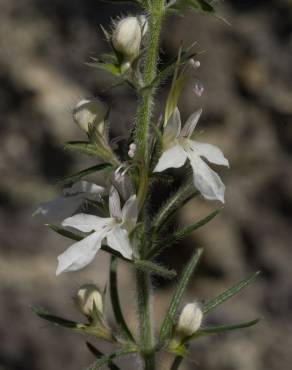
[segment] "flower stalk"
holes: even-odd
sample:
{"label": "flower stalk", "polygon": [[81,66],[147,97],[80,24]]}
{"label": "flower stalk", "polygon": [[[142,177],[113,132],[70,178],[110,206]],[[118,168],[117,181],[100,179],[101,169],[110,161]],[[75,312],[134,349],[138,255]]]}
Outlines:
{"label": "flower stalk", "polygon": [[149,86],[156,76],[159,48],[159,43],[163,17],[164,13],[164,0],[154,0],[149,6],[149,17],[148,21],[149,27],[148,42],[146,50],[144,75],[143,78],[144,88],[140,92],[139,102],[137,114],[136,140],[137,150],[136,158],[147,164],[149,157],[149,150],[148,146],[149,142],[149,129],[152,115],[152,111],[155,89]]}
{"label": "flower stalk", "polygon": [[[154,0],[149,6],[149,16],[148,21],[149,29],[147,50],[145,58],[144,75],[143,77],[144,87],[140,92],[139,103],[137,111],[137,121],[135,142],[137,147],[136,158],[140,164],[140,184],[138,192],[138,205],[140,210],[143,208],[148,190],[149,152],[149,135],[153,104],[155,92],[155,88],[149,86],[156,76],[159,51],[159,43],[163,17],[164,13],[164,0]],[[137,271],[137,277],[138,313],[140,332],[140,338],[145,370],[154,370],[155,368],[153,327],[151,315],[151,282],[149,273],[145,272]],[[144,224],[148,219],[144,217]],[[144,229],[148,229],[147,224]]]}

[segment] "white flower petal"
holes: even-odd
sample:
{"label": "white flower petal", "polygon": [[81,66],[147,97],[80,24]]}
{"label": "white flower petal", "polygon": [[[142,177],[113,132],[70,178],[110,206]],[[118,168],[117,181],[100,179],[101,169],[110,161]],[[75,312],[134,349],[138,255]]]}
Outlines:
{"label": "white flower petal", "polygon": [[138,215],[138,206],[137,199],[136,195],[132,195],[126,202],[123,207],[122,210],[122,218],[123,222],[129,223],[130,222],[134,228],[135,224],[136,226]]}
{"label": "white flower petal", "polygon": [[132,254],[133,252],[130,243],[127,231],[123,229],[119,226],[116,226],[110,230],[107,234],[107,242],[109,246],[110,247],[114,250],[115,250],[122,254],[125,258],[130,259],[132,258]]}
{"label": "white flower petal", "polygon": [[197,124],[202,113],[202,109],[199,110],[195,112],[189,117],[181,131],[180,137],[190,137],[192,134],[197,125]]}
{"label": "white flower petal", "polygon": [[178,168],[183,166],[187,158],[187,156],[185,152],[180,145],[176,145],[171,148],[165,151],[161,156],[154,170],[154,172],[161,172],[169,168]]}
{"label": "white flower petal", "polygon": [[96,233],[93,233],[79,242],[75,243],[62,254],[58,256],[58,266],[56,271],[56,275],[63,273],[61,272],[75,271],[79,270],[83,268],[89,264],[94,258],[97,252],[101,247],[101,236]]}
{"label": "white flower petal", "polygon": [[78,182],[77,182],[70,187],[63,190],[64,194],[65,195],[69,195],[81,193],[90,193],[99,194],[105,191],[104,187],[99,186],[93,183],[92,183],[85,181],[80,181]]}
{"label": "white flower petal", "polygon": [[66,219],[62,222],[62,226],[68,227],[72,227],[81,231],[85,232],[89,232],[93,230],[99,231],[103,229],[106,229],[113,220],[111,219],[113,218],[102,218],[97,216],[81,213],[76,215],[75,215]]}
{"label": "white flower petal", "polygon": [[181,128],[181,123],[180,114],[178,108],[176,107],[166,124],[163,135],[163,141],[165,146],[167,147],[179,136]]}
{"label": "white flower petal", "polygon": [[121,218],[121,210],[120,197],[118,192],[114,186],[112,186],[110,190],[109,199],[109,206],[110,216],[116,218]]}
{"label": "white flower petal", "polygon": [[41,203],[33,214],[33,216],[41,216],[49,223],[59,223],[65,218],[72,215],[75,211],[76,212],[81,205],[83,200],[75,196],[69,197],[60,197],[47,202]]}
{"label": "white flower petal", "polygon": [[201,143],[196,141],[190,140],[189,141],[190,145],[193,150],[197,151],[198,155],[201,156],[205,157],[209,162],[219,165],[221,165],[229,167],[229,163],[228,161],[224,156],[223,152],[218,147],[211,144]]}
{"label": "white flower petal", "polygon": [[195,187],[197,188],[206,199],[215,200],[217,199],[224,203],[224,199],[225,187],[219,176],[198,156],[193,155],[189,156],[191,165],[193,170],[193,178]]}

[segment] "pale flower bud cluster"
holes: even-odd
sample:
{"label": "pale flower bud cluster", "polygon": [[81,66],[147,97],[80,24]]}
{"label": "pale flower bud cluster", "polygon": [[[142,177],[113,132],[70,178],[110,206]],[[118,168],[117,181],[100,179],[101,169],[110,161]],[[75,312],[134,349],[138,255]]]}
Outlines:
{"label": "pale flower bud cluster", "polygon": [[134,60],[139,54],[143,35],[144,35],[147,30],[147,22],[144,16],[133,17],[135,16],[129,16],[120,20],[115,26],[112,36],[112,42],[114,49],[122,55],[125,62],[130,62]]}
{"label": "pale flower bud cluster", "polygon": [[195,69],[199,68],[201,64],[200,61],[196,60],[194,60],[193,58],[189,60],[189,62],[190,66],[194,68]]}
{"label": "pale flower bud cluster", "polygon": [[181,313],[177,324],[176,331],[178,335],[182,338],[190,336],[194,334],[200,327],[202,322],[203,316],[202,310],[197,302],[193,302],[186,305],[183,309]]}
{"label": "pale flower bud cluster", "polygon": [[73,111],[73,118],[77,125],[83,130],[87,133],[90,125],[97,125],[100,129],[100,131],[103,131],[105,117],[107,112],[106,106],[100,100],[96,99],[91,100],[89,99],[81,99],[76,106]]}
{"label": "pale flower bud cluster", "polygon": [[136,145],[135,143],[131,143],[129,146],[128,156],[131,158],[133,158],[135,155],[136,149]]}
{"label": "pale flower bud cluster", "polygon": [[77,295],[76,296],[76,303],[78,308],[84,315],[89,316],[91,315],[94,309],[95,306],[97,310],[101,315],[103,312],[103,301],[102,296],[96,286],[92,284],[86,284],[81,287],[78,291]]}

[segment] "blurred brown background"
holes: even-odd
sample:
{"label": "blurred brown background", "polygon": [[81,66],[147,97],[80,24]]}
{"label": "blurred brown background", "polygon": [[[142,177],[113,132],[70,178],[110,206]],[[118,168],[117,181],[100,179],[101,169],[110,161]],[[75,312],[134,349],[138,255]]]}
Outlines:
{"label": "blurred brown background", "polygon": [[[231,163],[231,169],[220,172],[227,187],[226,207],[216,220],[164,255],[163,261],[180,270],[195,246],[204,246],[205,254],[188,292],[185,302],[195,298],[202,301],[212,297],[255,270],[262,270],[262,276],[256,283],[231,301],[210,314],[205,324],[217,324],[239,322],[260,316],[264,318],[257,327],[212,338],[201,339],[192,346],[194,362],[186,362],[184,369],[217,370],[290,370],[292,361],[292,324],[291,319],[292,297],[291,263],[292,171],[292,0],[227,0],[218,6],[222,15],[232,23],[231,27],[211,17],[187,13],[184,18],[171,18],[166,22],[162,45],[161,60],[175,56],[181,40],[188,42],[198,41],[197,50],[206,50],[199,56],[202,65],[197,74],[205,87],[205,94],[199,100],[192,91],[196,80],[191,80],[180,102],[184,118],[201,105],[205,109],[200,125],[202,139],[221,146]],[[100,96],[113,107],[111,116],[115,133],[121,134],[132,125],[135,108],[135,97],[128,89],[120,88],[101,93],[113,79],[83,65],[89,58],[107,50],[98,24],[107,26],[111,16],[135,10],[124,6],[117,7],[94,0],[0,0],[0,168],[1,172],[0,189],[0,298],[0,370],[24,370],[83,369],[94,360],[84,345],[84,338],[63,329],[51,327],[34,316],[29,308],[30,304],[40,305],[64,316],[80,319],[70,299],[82,283],[95,282],[102,288],[107,280],[107,256],[101,253],[92,265],[82,272],[55,277],[56,257],[71,243],[53,234],[30,216],[37,204],[58,194],[60,189],[55,184],[56,178],[76,171],[92,162],[62,150],[64,140],[80,139],[81,134],[72,122],[70,112],[80,97]],[[126,315],[135,329],[133,272],[122,266],[121,291]],[[177,222],[188,223],[216,208],[218,204],[195,199],[181,213]],[[173,285],[156,279],[154,293],[156,301],[157,325],[166,307]],[[136,369],[138,365],[134,357],[124,363],[124,369]],[[166,368],[169,358],[161,358],[159,370]],[[165,96],[166,84],[158,95]]]}

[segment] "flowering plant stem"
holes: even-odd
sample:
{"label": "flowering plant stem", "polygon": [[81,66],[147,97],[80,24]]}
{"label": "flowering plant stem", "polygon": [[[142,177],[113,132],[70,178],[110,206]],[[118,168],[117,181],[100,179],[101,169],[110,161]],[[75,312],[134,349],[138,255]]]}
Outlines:
{"label": "flowering plant stem", "polygon": [[[258,272],[241,281],[201,306],[197,301],[193,301],[180,308],[185,293],[202,253],[202,249],[197,248],[182,272],[157,337],[154,336],[152,311],[153,307],[152,297],[151,274],[173,279],[177,272],[161,265],[154,259],[164,249],[173,245],[210,221],[217,215],[217,211],[171,234],[170,222],[173,215],[188,201],[200,194],[206,199],[224,201],[225,185],[208,163],[224,166],[230,165],[222,151],[216,146],[194,140],[192,136],[203,110],[196,110],[182,126],[178,104],[178,100],[189,71],[201,64],[195,60],[190,48],[184,49],[180,47],[177,59],[158,69],[159,45],[162,24],[167,8],[178,13],[185,8],[214,14],[215,10],[207,0],[133,0],[140,4],[146,14],[125,17],[115,22],[113,33],[104,32],[114,53],[105,55],[93,65],[120,77],[138,92],[138,104],[135,125],[135,142],[123,142],[128,151],[122,150],[119,159],[111,147],[108,134],[109,122],[103,103],[90,99],[84,99],[78,103],[74,111],[74,120],[88,136],[88,141],[75,141],[66,143],[66,148],[95,157],[104,162],[64,178],[63,183],[72,186],[65,189],[63,196],[41,204],[35,213],[56,221],[60,226],[49,222],[49,226],[58,233],[73,240],[74,244],[58,256],[57,274],[84,269],[92,261],[99,250],[104,250],[112,255],[109,274],[110,295],[116,326],[115,331],[107,320],[105,297],[94,284],[85,284],[79,289],[76,297],[77,308],[86,317],[86,322],[77,322],[53,315],[44,309],[34,308],[38,316],[57,325],[118,345],[119,349],[112,353],[104,355],[88,342],[87,347],[97,359],[87,370],[97,370],[106,365],[112,370],[120,369],[114,362],[120,357],[133,353],[138,354],[143,370],[156,370],[156,352],[172,353],[175,357],[170,370],[178,370],[182,360],[189,357],[188,343],[202,336],[249,327],[256,324],[258,319],[237,324],[201,328],[202,318],[210,311],[231,298],[256,279]],[[137,318],[139,329],[139,340],[133,336],[125,319],[119,297],[117,259],[125,260],[136,269]],[[192,178],[188,170],[185,183],[173,192],[154,214],[152,204],[156,183],[161,180],[172,183],[173,176],[159,174],[169,168],[179,168],[187,165],[192,171]],[[166,104],[163,123],[152,118],[156,86],[173,73],[173,80]],[[83,177],[104,169],[109,169],[109,184],[104,187],[83,180]],[[89,214],[83,212],[88,203],[91,207]]]}
{"label": "flowering plant stem", "polygon": [[[148,11],[149,13],[149,29],[148,44],[146,50],[143,81],[145,89],[140,90],[139,103],[137,113],[136,141],[137,149],[136,157],[140,165],[140,184],[138,194],[138,200],[140,210],[144,205],[148,190],[149,147],[149,133],[155,89],[153,87],[149,87],[156,76],[159,48],[159,43],[163,16],[164,14],[164,0],[155,0],[150,3]],[[152,326],[150,309],[151,303],[151,283],[149,273],[140,271],[137,271],[138,314],[139,320],[141,349],[145,370],[155,370],[153,329]],[[140,253],[146,253],[144,244],[140,248]],[[144,230],[147,230],[148,225],[144,224]],[[144,223],[147,223],[147,217],[144,217]]]}

